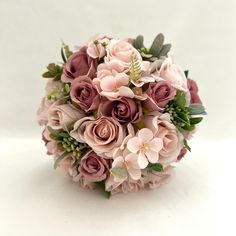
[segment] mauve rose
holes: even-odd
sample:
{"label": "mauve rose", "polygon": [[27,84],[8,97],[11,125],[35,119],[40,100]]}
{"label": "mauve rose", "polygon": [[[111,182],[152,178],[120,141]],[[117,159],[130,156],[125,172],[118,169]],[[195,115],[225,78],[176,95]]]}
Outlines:
{"label": "mauve rose", "polygon": [[103,101],[100,106],[100,112],[105,116],[111,116],[115,119],[119,121],[121,123],[127,123],[131,122],[134,123],[139,121],[142,114],[141,107],[137,105],[135,101],[132,99],[124,97],[123,97],[119,100],[113,100],[115,101],[107,100]]}
{"label": "mauve rose", "polygon": [[87,180],[94,182],[101,181],[107,178],[109,171],[109,160],[103,158],[99,156],[93,151],[92,150],[90,151],[82,157],[79,168],[79,172],[81,176],[82,176]]}
{"label": "mauve rose", "polygon": [[162,110],[167,104],[170,100],[173,100],[176,94],[176,90],[168,83],[165,81],[161,81],[154,83],[150,83],[149,87],[146,92],[148,96],[148,97],[143,103],[144,107],[148,109],[150,111],[158,110]]}
{"label": "mauve rose", "polygon": [[70,96],[73,102],[77,104],[83,110],[87,112],[92,111],[97,109],[100,102],[100,95],[99,95],[97,90],[93,84],[91,79],[89,77],[85,76],[82,76],[77,78],[72,82],[71,87]]}
{"label": "mauve rose", "polygon": [[188,79],[187,82],[188,87],[191,97],[191,103],[193,103],[202,104],[202,102],[198,94],[198,88],[197,84],[194,80]]}
{"label": "mauve rose", "polygon": [[61,80],[64,82],[69,82],[74,79],[80,76],[86,75],[92,78],[96,75],[96,69],[98,64],[97,60],[94,59],[90,57],[87,53],[87,46],[83,47],[77,52],[70,56],[66,64],[65,65],[63,70],[63,74]]}

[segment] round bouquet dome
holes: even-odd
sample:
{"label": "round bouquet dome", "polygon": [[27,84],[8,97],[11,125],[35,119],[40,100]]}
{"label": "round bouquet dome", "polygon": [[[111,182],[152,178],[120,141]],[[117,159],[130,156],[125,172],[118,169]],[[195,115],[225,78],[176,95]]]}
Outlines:
{"label": "round bouquet dome", "polygon": [[174,164],[182,159],[190,148],[188,144],[188,140],[196,130],[197,124],[202,121],[205,110],[200,99],[196,82],[188,77],[188,71],[184,71],[168,55],[171,45],[165,44],[163,34],[158,34],[150,47],[144,47],[143,36],[139,35],[135,38],[121,39],[103,36],[95,36],[84,45],[78,46],[73,53],[64,42],[61,49],[62,63],[49,63],[46,71],[42,76],[47,79],[46,94],[42,101],[37,113],[39,125],[43,126],[42,138],[47,149],[47,154],[53,157],[55,167],[67,174],[82,187],[92,189],[98,188],[108,197],[112,194],[136,191],[147,187],[152,189],[169,182],[174,172]]}

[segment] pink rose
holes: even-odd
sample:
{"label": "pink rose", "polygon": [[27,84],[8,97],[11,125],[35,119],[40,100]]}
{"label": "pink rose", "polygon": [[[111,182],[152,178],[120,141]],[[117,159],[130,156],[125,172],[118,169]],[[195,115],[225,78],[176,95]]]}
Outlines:
{"label": "pink rose", "polygon": [[99,95],[97,90],[93,84],[91,79],[89,77],[85,76],[82,76],[77,78],[72,82],[71,87],[70,96],[73,102],[77,104],[81,109],[87,112],[92,111],[97,109],[100,102],[100,95]]}
{"label": "pink rose", "polygon": [[56,101],[48,110],[48,125],[52,127],[54,129],[64,129],[66,130],[70,128],[75,122],[83,117],[84,117],[84,113],[80,110],[74,108],[68,104],[58,105],[58,103]]}
{"label": "pink rose", "polygon": [[44,97],[41,102],[40,106],[37,111],[37,119],[38,123],[40,126],[45,125],[48,123],[48,110],[53,103],[53,101],[49,100],[45,97]]}
{"label": "pink rose", "polygon": [[187,80],[184,73],[180,68],[178,65],[172,63],[171,59],[169,58],[167,58],[163,63],[159,71],[159,76],[170,84],[175,88],[179,90],[186,91],[187,91]]}
{"label": "pink rose", "polygon": [[146,92],[149,97],[148,98],[148,99],[143,102],[144,107],[148,109],[150,111],[159,110],[163,110],[163,109],[167,104],[170,100],[173,100],[176,94],[176,91],[168,82],[164,81],[160,81],[155,83],[150,83],[149,87]]}
{"label": "pink rose", "polygon": [[177,159],[181,149],[183,148],[183,137],[176,127],[171,123],[169,114],[166,113],[159,116],[159,118],[157,114],[153,113],[154,114],[145,117],[144,120],[146,127],[152,130],[154,134],[154,136],[160,138],[163,142],[163,146],[159,153],[159,158],[158,162],[166,165],[171,163],[177,161]]}
{"label": "pink rose", "polygon": [[107,53],[107,55],[105,58],[105,63],[111,61],[115,60],[121,63],[124,67],[124,68],[128,69],[130,65],[132,58],[135,58],[139,60],[140,61],[142,61],[142,58],[139,52],[129,43],[123,40],[120,40],[112,39],[108,45],[106,49]]}
{"label": "pink rose", "polygon": [[87,53],[87,47],[82,47],[79,51],[70,56],[70,57],[64,67],[63,71],[63,75],[61,79],[64,82],[72,82],[70,81],[80,76],[86,75],[92,78],[96,75],[97,61],[89,56]]}
{"label": "pink rose", "polygon": [[121,123],[130,123],[128,122],[134,123],[139,121],[142,114],[141,107],[137,105],[135,101],[132,99],[124,97],[123,97],[119,100],[113,100],[115,101],[105,100],[103,101],[100,106],[100,112],[105,116],[111,116],[115,119],[119,121]]}
{"label": "pink rose", "polygon": [[93,148],[94,151],[99,154],[104,154],[108,157],[112,157],[112,153],[115,147],[117,147],[121,145],[124,138],[125,138],[125,134],[123,126],[117,121],[111,117],[101,117],[95,120],[94,118],[90,117],[85,117],[74,124],[74,128],[71,132],[71,136],[75,138],[77,141],[86,143]]}
{"label": "pink rose", "polygon": [[188,88],[190,93],[191,99],[191,103],[203,104],[202,103],[202,102],[198,94],[198,88],[197,84],[194,80],[188,79],[187,82]]}
{"label": "pink rose", "polygon": [[89,181],[96,182],[106,179],[109,173],[109,163],[110,161],[99,156],[93,151],[91,150],[82,157],[79,168],[79,172],[82,177]]}

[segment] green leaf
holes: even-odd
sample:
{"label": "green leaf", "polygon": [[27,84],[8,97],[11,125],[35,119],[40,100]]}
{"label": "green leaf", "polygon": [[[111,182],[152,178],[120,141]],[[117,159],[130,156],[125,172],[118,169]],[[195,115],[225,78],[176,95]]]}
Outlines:
{"label": "green leaf", "polygon": [[142,35],[138,35],[135,40],[134,39],[133,46],[137,49],[139,49],[145,46],[143,44],[144,39]]}
{"label": "green leaf", "polygon": [[69,46],[63,43],[64,47],[65,54],[68,61],[69,57],[74,53],[69,49]]}
{"label": "green leaf", "polygon": [[189,71],[187,70],[185,70],[184,73],[186,78],[188,78]]}
{"label": "green leaf", "polygon": [[111,174],[115,177],[119,178],[120,179],[124,179],[128,177],[128,173],[126,169],[124,168],[119,167],[115,167],[111,169]]}
{"label": "green leaf", "polygon": [[175,99],[176,104],[180,107],[183,108],[185,108],[187,104],[185,94],[186,93],[182,92],[179,91],[176,96]]}
{"label": "green leaf", "polygon": [[195,118],[190,118],[190,124],[193,125],[200,123],[203,119],[203,117],[193,117]]}
{"label": "green leaf", "polygon": [[152,44],[150,48],[150,53],[158,57],[159,54],[162,48],[164,41],[164,35],[160,33],[160,34],[157,35]]}
{"label": "green leaf", "polygon": [[69,153],[65,151],[65,152],[56,159],[54,163],[54,169],[56,169],[61,161],[69,155],[71,153]]}
{"label": "green leaf", "polygon": [[183,143],[184,145],[187,150],[191,152],[191,149],[189,145],[188,144],[187,140],[185,139],[184,138]]}
{"label": "green leaf", "polygon": [[201,115],[205,115],[207,114],[205,110],[204,106],[203,106],[200,104],[194,104],[194,103],[190,105],[189,109],[190,115],[199,115],[203,114]]}
{"label": "green leaf", "polygon": [[148,54],[144,52],[140,52],[140,55],[144,58],[148,58],[149,59],[153,57],[153,55],[152,54]]}
{"label": "green leaf", "polygon": [[187,125],[183,127],[184,130],[191,131],[195,129],[195,125]]}
{"label": "green leaf", "polygon": [[52,78],[53,77],[49,71],[48,71],[44,73],[43,72],[42,77],[47,78]]}
{"label": "green leaf", "polygon": [[158,163],[152,164],[154,163],[149,163],[148,167],[147,165],[147,170],[149,171],[162,172],[163,171],[163,167],[162,164]]}
{"label": "green leaf", "polygon": [[71,136],[66,132],[60,132],[58,136],[64,138],[69,138]]}
{"label": "green leaf", "polygon": [[64,63],[68,62],[67,61],[66,56],[64,54],[64,47],[62,47],[61,50],[61,56],[63,60]]}
{"label": "green leaf", "polygon": [[171,44],[164,44],[166,45],[162,45],[164,46],[162,47],[160,53],[159,51],[158,57],[167,56],[167,55],[171,48]]}
{"label": "green leaf", "polygon": [[95,182],[95,183],[97,187],[105,197],[109,199],[111,196],[111,192],[107,191],[106,190],[105,185],[105,181],[101,181],[99,182]]}

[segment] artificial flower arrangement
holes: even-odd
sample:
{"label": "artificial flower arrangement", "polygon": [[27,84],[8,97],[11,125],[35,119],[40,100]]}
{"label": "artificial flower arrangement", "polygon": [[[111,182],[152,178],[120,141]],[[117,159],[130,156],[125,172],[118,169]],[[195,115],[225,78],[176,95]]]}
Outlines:
{"label": "artificial flower arrangement", "polygon": [[172,45],[164,43],[164,34],[158,34],[154,40],[150,48],[143,46],[143,36],[139,35],[134,39],[129,38],[122,40],[116,38],[97,36],[73,52],[64,43],[61,49],[62,63],[52,63],[48,65],[47,70],[42,76],[49,79],[46,86],[46,95],[42,100],[41,105],[37,112],[39,125],[44,126],[42,137],[47,148],[47,154],[52,156],[54,160],[54,168],[59,168],[71,177],[83,187],[92,189],[99,188],[108,197],[112,194],[139,190],[145,187],[154,188],[168,182],[173,175],[173,163],[180,161],[190,148],[187,141],[196,130],[198,123],[202,121],[205,110],[199,97],[197,83],[188,77],[188,71],[184,71],[167,55]]}

